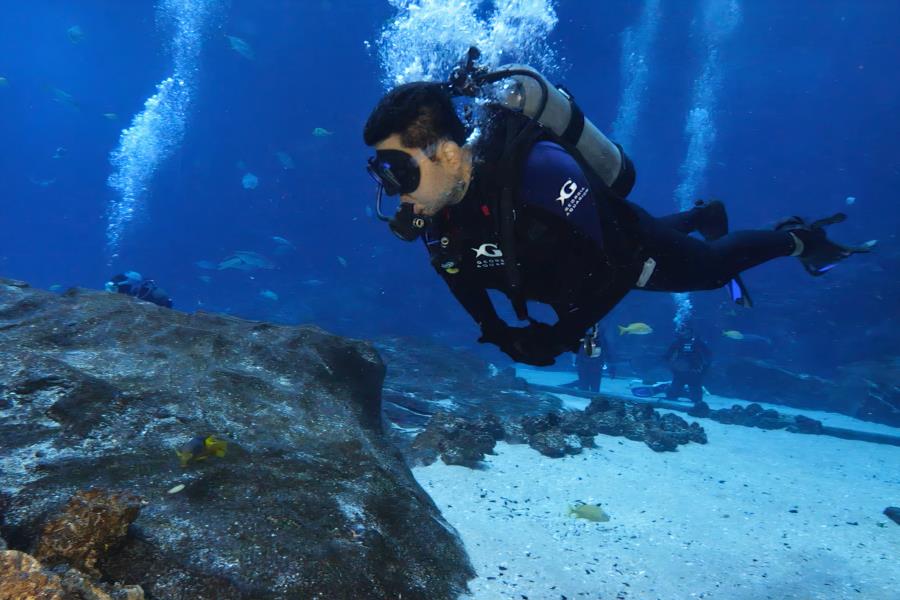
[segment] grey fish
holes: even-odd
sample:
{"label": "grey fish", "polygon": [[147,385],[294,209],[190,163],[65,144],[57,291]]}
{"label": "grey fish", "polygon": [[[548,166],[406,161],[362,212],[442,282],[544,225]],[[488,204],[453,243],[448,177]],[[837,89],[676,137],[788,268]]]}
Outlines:
{"label": "grey fish", "polygon": [[242,56],[252,61],[255,57],[255,53],[252,47],[244,40],[238,37],[225,34],[232,49]]}
{"label": "grey fish", "polygon": [[274,269],[275,265],[261,254],[251,251],[236,251],[231,255],[218,264],[218,270],[231,269],[235,269],[249,271],[259,269]]}

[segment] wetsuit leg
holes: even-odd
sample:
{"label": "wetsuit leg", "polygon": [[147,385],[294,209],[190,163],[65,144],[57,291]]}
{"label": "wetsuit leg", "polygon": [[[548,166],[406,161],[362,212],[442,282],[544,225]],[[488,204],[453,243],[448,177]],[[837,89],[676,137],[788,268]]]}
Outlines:
{"label": "wetsuit leg", "polygon": [[691,373],[688,379],[687,387],[688,394],[688,398],[695,403],[702,401],[703,393],[701,375],[698,373]]}
{"label": "wetsuit leg", "polygon": [[578,389],[586,390],[590,391],[589,386],[590,376],[588,363],[590,359],[581,354],[579,354],[576,359],[576,366],[578,377],[575,387]]}
{"label": "wetsuit leg", "polygon": [[794,237],[783,231],[751,230],[733,232],[713,242],[708,242],[689,236],[669,226],[666,221],[652,217],[640,207],[636,207],[640,220],[639,230],[645,253],[656,261],[655,269],[644,290],[679,292],[715,289],[723,286],[743,271],[778,257],[791,255],[795,248]]}
{"label": "wetsuit leg", "polygon": [[675,399],[682,395],[686,383],[685,380],[684,373],[680,372],[673,372],[673,377],[672,381],[666,390],[666,399]]}
{"label": "wetsuit leg", "polygon": [[587,390],[593,392],[599,392],[600,384],[602,376],[602,360],[595,358],[589,359],[589,363],[586,368]]}
{"label": "wetsuit leg", "polygon": [[670,228],[685,234],[689,234],[698,230],[699,212],[695,209],[689,210],[656,218],[660,225]]}

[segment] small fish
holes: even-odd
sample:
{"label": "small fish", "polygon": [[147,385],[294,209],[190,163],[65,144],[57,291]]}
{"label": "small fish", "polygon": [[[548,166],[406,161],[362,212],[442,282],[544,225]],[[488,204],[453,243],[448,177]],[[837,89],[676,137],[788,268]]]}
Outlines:
{"label": "small fish", "polygon": [[66,156],[67,152],[67,148],[63,146],[60,146],[55,149],[53,156],[52,154],[52,159],[60,159]]}
{"label": "small fish", "polygon": [[63,290],[63,286],[59,284],[52,284],[48,289],[53,292],[58,292]]}
{"label": "small fish", "polygon": [[251,251],[236,251],[231,255],[217,265],[217,270],[232,269],[251,271],[257,269],[274,269],[275,265],[265,257],[258,253]]}
{"label": "small fish", "polygon": [[856,197],[852,196],[848,196],[845,201],[848,206],[850,206],[854,204],[856,200]]}
{"label": "small fish", "polygon": [[295,165],[293,160],[291,156],[287,153],[283,151],[279,151],[275,153],[275,154],[281,165],[284,170],[291,170],[295,169]]}
{"label": "small fish", "polygon": [[80,105],[75,101],[73,96],[67,92],[59,88],[53,87],[48,87],[49,90],[53,96],[53,100],[59,104],[77,112],[81,110]]}
{"label": "small fish", "polygon": [[4,77],[0,77],[0,88],[6,87],[10,86],[9,85],[8,79]]}
{"label": "small fish", "polygon": [[266,289],[260,292],[260,296],[269,300],[276,301],[280,300],[278,294],[271,290]]}
{"label": "small fish", "polygon": [[255,53],[252,47],[244,40],[238,37],[225,34],[225,36],[233,50],[248,60],[253,60],[255,57]]}
{"label": "small fish", "polygon": [[341,256],[337,256],[337,260],[342,267],[347,267],[348,263],[346,259],[345,258]]}
{"label": "small fish", "polygon": [[183,484],[178,484],[167,491],[168,494],[175,494],[180,492],[184,490],[186,486]]}
{"label": "small fish", "polygon": [[48,187],[56,182],[56,178],[44,179],[37,178],[33,177],[29,177],[29,181],[33,184],[38,186],[44,188]]}
{"label": "small fish", "polygon": [[585,519],[594,522],[607,522],[611,519],[600,506],[595,504],[579,504],[568,508],[568,515],[573,515],[577,518]]}
{"label": "small fish", "polygon": [[108,113],[103,113],[103,117],[110,121],[114,121],[118,120],[118,116],[117,113],[111,112],[106,112]]}
{"label": "small fish", "polygon": [[647,335],[652,333],[653,329],[645,323],[641,322],[635,322],[625,326],[618,326],[619,334],[620,336],[625,334],[632,335]]}
{"label": "small fish", "polygon": [[207,436],[197,436],[193,438],[176,450],[176,453],[179,458],[182,467],[186,466],[192,461],[201,461],[213,456],[220,458],[225,456],[227,449],[227,442],[219,439],[211,435]]}
{"label": "small fish", "polygon": [[296,251],[295,245],[287,239],[280,236],[272,236],[272,240],[276,242],[275,254],[280,256]]}
{"label": "small fish", "polygon": [[243,176],[242,181],[242,185],[244,189],[255,189],[258,185],[258,177],[253,174],[248,172]]}
{"label": "small fish", "polygon": [[82,28],[78,25],[74,25],[67,29],[66,34],[69,40],[73,44],[78,44],[85,38],[85,34]]}
{"label": "small fish", "polygon": [[316,137],[325,137],[333,135],[333,132],[332,132],[320,127],[315,127],[312,132],[312,135]]}
{"label": "small fish", "polygon": [[723,331],[723,336],[731,339],[737,341],[756,342],[760,342],[768,344],[772,344],[772,340],[770,338],[760,335],[749,333],[743,333],[736,330]]}
{"label": "small fish", "polygon": [[218,265],[212,261],[204,260],[200,260],[193,263],[196,267],[203,269],[209,269],[207,270],[217,269]]}

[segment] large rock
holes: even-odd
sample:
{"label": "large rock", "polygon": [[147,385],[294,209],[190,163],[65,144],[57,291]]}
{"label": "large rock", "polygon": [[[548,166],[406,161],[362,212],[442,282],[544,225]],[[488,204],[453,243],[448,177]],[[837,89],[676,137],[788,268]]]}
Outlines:
{"label": "large rock", "polygon": [[[284,327],[209,314],[178,313],[121,295],[75,289],[60,296],[8,280],[0,280],[0,528],[11,549],[34,552],[42,527],[76,492],[94,487],[126,492],[147,501],[118,551],[97,561],[94,568],[107,580],[139,585],[154,599],[396,598],[415,599],[457,598],[473,572],[459,540],[381,433],[380,395],[385,366],[368,343],[348,341],[311,327]],[[226,455],[180,465],[174,450],[195,436],[212,434],[228,442]]]}
{"label": "large rock", "polygon": [[710,371],[706,385],[715,394],[757,402],[777,404],[794,407],[843,413],[861,419],[900,427],[900,357],[888,356],[879,359],[855,362],[838,368],[830,379],[789,370],[765,360],[753,359],[738,359],[725,362]]}
{"label": "large rock", "polygon": [[726,397],[739,398],[753,402],[769,403],[802,408],[821,410],[835,388],[835,382],[814,375],[792,371],[765,360],[747,358],[724,361],[709,371],[705,384],[712,393]]}
{"label": "large rock", "polygon": [[859,361],[838,368],[836,380],[837,386],[829,399],[829,405],[833,405],[846,407],[845,412],[863,420],[883,423],[900,428],[900,356],[887,356],[877,360]]}

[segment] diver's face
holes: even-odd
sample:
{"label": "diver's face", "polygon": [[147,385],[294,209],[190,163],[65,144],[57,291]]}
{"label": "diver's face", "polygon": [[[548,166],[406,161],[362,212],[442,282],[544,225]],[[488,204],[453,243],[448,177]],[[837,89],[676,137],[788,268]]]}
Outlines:
{"label": "diver's face", "polygon": [[444,208],[461,200],[467,186],[462,165],[462,149],[453,141],[442,141],[438,143],[431,158],[422,149],[403,146],[399,134],[394,134],[375,145],[376,151],[387,150],[400,150],[410,155],[420,171],[419,186],[414,190],[399,197],[401,202],[411,204],[416,215],[434,216]]}

